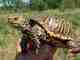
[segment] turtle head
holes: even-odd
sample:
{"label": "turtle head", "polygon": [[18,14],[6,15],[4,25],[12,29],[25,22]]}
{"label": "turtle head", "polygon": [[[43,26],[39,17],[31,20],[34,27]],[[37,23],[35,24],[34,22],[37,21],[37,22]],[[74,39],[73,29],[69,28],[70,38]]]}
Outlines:
{"label": "turtle head", "polygon": [[26,25],[28,20],[26,20],[26,18],[22,16],[11,16],[9,17],[8,18],[8,23],[14,27],[24,27],[25,25],[25,23]]}

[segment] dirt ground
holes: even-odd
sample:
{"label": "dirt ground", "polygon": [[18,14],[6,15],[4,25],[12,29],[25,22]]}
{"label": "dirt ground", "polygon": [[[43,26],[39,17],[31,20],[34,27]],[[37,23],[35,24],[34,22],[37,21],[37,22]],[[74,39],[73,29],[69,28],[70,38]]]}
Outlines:
{"label": "dirt ground", "polygon": [[0,49],[0,60],[14,60],[16,52],[14,48],[8,48],[4,49]]}

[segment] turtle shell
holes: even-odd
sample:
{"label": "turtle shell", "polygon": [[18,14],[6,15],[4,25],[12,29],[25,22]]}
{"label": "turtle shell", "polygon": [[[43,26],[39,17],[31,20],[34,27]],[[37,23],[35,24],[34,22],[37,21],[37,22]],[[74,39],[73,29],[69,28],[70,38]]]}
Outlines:
{"label": "turtle shell", "polygon": [[38,22],[46,29],[47,29],[48,32],[54,33],[55,36],[61,38],[63,40],[72,40],[72,24],[68,21],[66,21],[63,17],[53,16],[35,16],[37,17],[32,17],[32,19]]}

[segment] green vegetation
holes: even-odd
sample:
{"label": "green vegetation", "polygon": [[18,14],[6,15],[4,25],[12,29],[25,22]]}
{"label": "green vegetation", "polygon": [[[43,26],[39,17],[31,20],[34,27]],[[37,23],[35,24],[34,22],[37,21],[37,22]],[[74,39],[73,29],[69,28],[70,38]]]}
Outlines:
{"label": "green vegetation", "polygon": [[72,11],[68,10],[64,12],[64,16],[67,17],[65,18],[71,20],[74,26],[74,28],[76,28],[80,30],[79,25],[80,27],[80,10],[79,12],[80,9],[76,9],[74,10],[70,10]]}
{"label": "green vegetation", "polygon": [[19,35],[15,32],[17,31],[15,30],[8,25],[7,18],[7,13],[6,15],[2,14],[4,15],[0,15],[0,48],[10,47],[12,44],[11,42],[15,42],[15,39],[18,39],[15,37],[19,37],[16,35]]}

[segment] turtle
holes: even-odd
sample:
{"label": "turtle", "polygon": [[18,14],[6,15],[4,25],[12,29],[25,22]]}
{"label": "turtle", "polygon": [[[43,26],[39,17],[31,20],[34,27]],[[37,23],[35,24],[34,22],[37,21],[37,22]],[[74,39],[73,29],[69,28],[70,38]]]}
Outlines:
{"label": "turtle", "polygon": [[[76,43],[75,42],[73,38],[71,37],[72,33],[71,30],[72,28],[70,24],[68,23],[70,22],[65,21],[63,17],[49,16],[41,16],[31,17],[28,19],[23,18],[25,17],[17,16],[11,16],[13,17],[8,17],[8,21],[10,25],[11,23],[13,26],[18,28],[18,27],[22,29],[24,31],[25,30],[26,31],[26,28],[25,27],[29,25],[27,24],[31,24],[34,28],[33,29],[34,34],[33,35],[37,37],[38,40],[34,40],[37,38],[33,39],[33,41],[37,41],[37,43],[36,43],[38,46],[39,48],[39,43],[40,45],[43,41],[44,43],[42,44],[47,44],[51,46],[52,47],[54,52],[57,50],[53,48],[55,47],[58,48],[65,48],[72,49],[72,51],[70,52],[77,53],[75,52],[80,52],[80,49],[78,44]],[[29,31],[28,29],[30,28],[27,29]]]}

